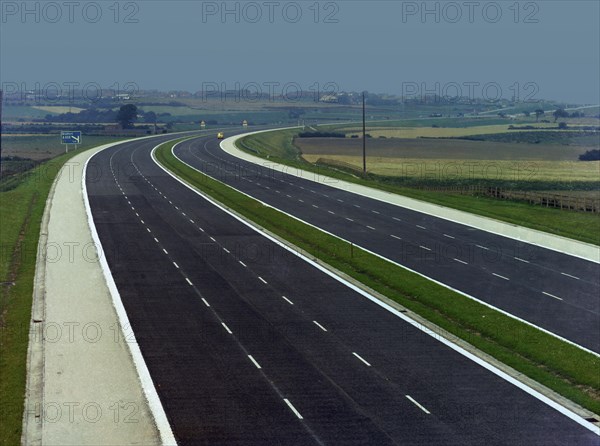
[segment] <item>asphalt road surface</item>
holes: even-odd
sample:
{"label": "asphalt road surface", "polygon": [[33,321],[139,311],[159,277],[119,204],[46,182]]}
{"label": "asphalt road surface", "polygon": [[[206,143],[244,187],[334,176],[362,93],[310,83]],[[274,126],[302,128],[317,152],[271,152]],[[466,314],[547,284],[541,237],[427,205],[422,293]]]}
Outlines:
{"label": "asphalt road surface", "polygon": [[175,154],[183,161],[239,190],[309,223],[407,267],[588,349],[600,354],[600,265],[595,263],[518,241],[337,189],[326,185],[284,174],[239,159],[222,151],[216,138],[204,138],[186,141],[176,147]]}
{"label": "asphalt road surface", "polygon": [[598,435],[428,335],[269,240],[176,181],[153,162],[149,152],[158,143],[157,139],[124,143],[99,153],[90,162],[86,181],[93,217],[110,267],[141,350],[179,444],[234,445],[544,445],[599,445]]}

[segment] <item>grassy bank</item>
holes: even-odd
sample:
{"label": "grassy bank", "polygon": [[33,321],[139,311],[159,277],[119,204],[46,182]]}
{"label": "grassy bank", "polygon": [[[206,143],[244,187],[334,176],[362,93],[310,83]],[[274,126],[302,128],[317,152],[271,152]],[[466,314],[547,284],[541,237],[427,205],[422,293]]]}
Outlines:
{"label": "grassy bank", "polygon": [[0,194],[0,279],[3,283],[0,287],[0,403],[2,410],[0,428],[0,445],[20,445],[26,379],[26,362],[32,302],[33,286],[41,221],[50,189],[56,175],[67,161],[82,151],[78,150],[73,152],[56,157],[12,178],[13,188]]}
{"label": "grassy bank", "polygon": [[[381,176],[370,173],[365,179],[351,172],[322,165],[314,165],[302,159],[299,151],[292,143],[292,137],[298,133],[297,129],[262,133],[248,136],[239,140],[238,147],[255,155],[280,163],[339,179],[433,203],[514,224],[558,235],[593,244],[600,245],[600,216],[596,214],[566,211],[558,209],[540,207],[521,202],[500,200],[484,197],[478,197],[415,189],[409,184],[403,184],[404,179],[387,176]],[[434,181],[430,181],[431,186],[439,185]]]}
{"label": "grassy bank", "polygon": [[522,373],[596,413],[600,413],[600,378],[597,372],[600,366],[600,359],[577,348],[410,272],[355,247],[352,251],[349,244],[292,218],[200,173],[177,160],[172,154],[171,149],[176,142],[170,142],[162,145],[156,153],[157,158],[165,167],[225,205],[302,249],[402,305],[411,311],[427,319],[455,336],[466,341]]}

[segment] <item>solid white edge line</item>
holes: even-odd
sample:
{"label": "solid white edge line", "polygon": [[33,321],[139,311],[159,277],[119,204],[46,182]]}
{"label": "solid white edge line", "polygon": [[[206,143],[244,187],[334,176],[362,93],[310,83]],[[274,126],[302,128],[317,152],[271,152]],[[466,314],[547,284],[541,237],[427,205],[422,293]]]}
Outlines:
{"label": "solid white edge line", "polygon": [[430,414],[430,411],[429,411],[423,406],[414,399],[409,395],[405,395],[406,398],[408,399],[418,407],[424,412],[427,414]]}
{"label": "solid white edge line", "polygon": [[[127,335],[131,342],[126,343],[131,355],[144,393],[161,439],[162,445],[178,445],[173,432],[142,354],[133,331],[127,334],[123,331],[123,335]],[[107,262],[106,256],[99,254],[104,252],[93,218],[89,201],[86,182],[86,176],[88,164],[102,150],[89,157],[83,167],[82,184],[83,200],[87,215],[88,224],[94,242],[98,251],[99,262],[109,290],[114,308],[122,331],[125,327],[131,327],[127,314],[115,282]]]}
{"label": "solid white edge line", "polygon": [[[156,160],[155,153],[158,146],[151,151],[151,158],[160,168],[177,181],[203,198],[256,232],[310,264],[321,271],[395,315],[411,325],[425,333],[506,381],[522,390],[594,433],[600,437],[600,429],[572,411],[485,361],[428,328],[422,326],[416,321],[346,280],[268,234],[261,231],[256,227],[216,202],[212,198],[196,189],[169,171]],[[557,335],[521,319],[502,310],[496,308],[465,293],[455,289],[404,266],[366,249],[360,248],[368,252],[386,260],[460,294],[479,302],[508,316],[534,327],[599,357],[599,354],[578,345]],[[322,231],[339,239],[349,242],[335,235],[317,228]],[[176,158],[183,163],[173,152],[178,143],[172,147],[171,151]],[[280,211],[285,214],[302,222],[302,220]],[[250,197],[269,207],[274,207]],[[190,165],[193,170],[199,170]],[[247,193],[239,192],[249,197]],[[305,223],[316,228],[313,224]]]}
{"label": "solid white edge line", "polygon": [[298,419],[303,420],[303,418],[302,416],[287,398],[284,398],[283,400],[296,416]]}

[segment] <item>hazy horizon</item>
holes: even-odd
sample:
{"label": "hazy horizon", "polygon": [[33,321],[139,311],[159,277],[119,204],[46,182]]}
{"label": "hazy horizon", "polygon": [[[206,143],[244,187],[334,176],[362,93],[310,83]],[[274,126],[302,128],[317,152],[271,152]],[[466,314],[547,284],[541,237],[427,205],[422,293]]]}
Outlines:
{"label": "hazy horizon", "polygon": [[287,86],[309,90],[367,91],[401,96],[410,90],[414,95],[429,92],[478,98],[541,99],[582,104],[600,104],[600,3],[593,1],[519,2],[477,2],[429,2],[344,1],[334,2],[195,2],[191,1],[81,2],[69,7],[60,2],[2,2],[0,22],[0,80],[3,85],[19,84],[30,90],[37,84],[97,83],[106,88],[134,82],[140,89],[166,91],[181,90],[195,92],[207,85],[233,90],[248,84],[260,86],[262,92],[277,94]]}

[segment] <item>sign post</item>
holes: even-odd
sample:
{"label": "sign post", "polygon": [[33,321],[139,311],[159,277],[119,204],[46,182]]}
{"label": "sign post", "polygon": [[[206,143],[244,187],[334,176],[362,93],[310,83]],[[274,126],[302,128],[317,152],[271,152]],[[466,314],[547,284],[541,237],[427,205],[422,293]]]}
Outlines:
{"label": "sign post", "polygon": [[82,131],[61,131],[61,140],[62,144],[65,144],[65,153],[68,153],[68,145],[74,145],[76,146],[82,143]]}

